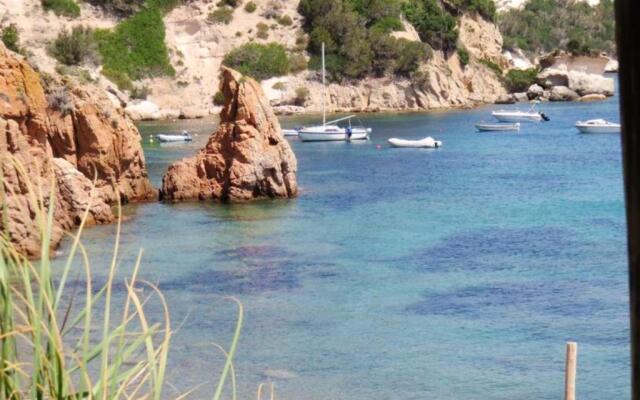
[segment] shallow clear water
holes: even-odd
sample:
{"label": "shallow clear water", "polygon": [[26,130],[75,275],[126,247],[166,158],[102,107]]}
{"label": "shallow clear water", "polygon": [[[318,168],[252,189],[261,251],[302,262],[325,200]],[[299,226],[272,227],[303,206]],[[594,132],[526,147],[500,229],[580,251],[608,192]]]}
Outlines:
{"label": "shallow clear water", "polygon": [[[144,248],[143,276],[158,281],[170,304],[174,325],[183,323],[173,342],[170,379],[179,391],[209,381],[196,397],[209,395],[222,365],[222,356],[210,343],[228,344],[235,326],[235,307],[220,295],[235,295],[244,302],[246,322],[236,362],[241,398],[254,398],[258,382],[275,381],[277,399],[559,399],[563,392],[564,345],[569,339],[579,342],[578,396],[582,399],[629,399],[628,323],[623,200],[619,135],[581,135],[571,126],[576,120],[600,117],[619,121],[617,98],[603,103],[543,104],[551,123],[524,126],[520,133],[475,133],[473,123],[488,118],[492,107],[442,113],[363,116],[364,123],[374,128],[370,143],[306,143],[290,140],[299,162],[300,198],[290,201],[267,201],[244,205],[198,204],[145,204],[126,207],[127,220],[123,226],[123,258],[120,271],[126,274],[139,248]],[[158,185],[169,162],[194,153],[215,127],[215,120],[141,124],[151,179]],[[99,276],[104,276],[115,226],[88,229],[84,237]],[[429,133],[445,143],[439,150],[390,149],[385,142],[391,136],[422,138]],[[165,130],[189,129],[200,134],[192,145],[163,146],[148,143],[149,135]],[[305,122],[309,118],[289,118],[282,121],[287,128]]]}

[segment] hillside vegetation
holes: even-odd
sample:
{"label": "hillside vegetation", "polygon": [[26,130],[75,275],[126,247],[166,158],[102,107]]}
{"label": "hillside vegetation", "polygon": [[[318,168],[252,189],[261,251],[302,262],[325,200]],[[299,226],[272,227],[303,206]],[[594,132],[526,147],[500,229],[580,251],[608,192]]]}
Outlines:
{"label": "hillside vegetation", "polygon": [[586,54],[604,52],[615,54],[615,34],[613,0],[602,0],[599,5],[592,7],[585,2],[576,3],[570,0],[530,0],[522,10],[514,9],[500,15],[499,20],[499,26],[504,38],[506,48],[520,48],[528,52],[541,53],[561,49],[577,54]]}

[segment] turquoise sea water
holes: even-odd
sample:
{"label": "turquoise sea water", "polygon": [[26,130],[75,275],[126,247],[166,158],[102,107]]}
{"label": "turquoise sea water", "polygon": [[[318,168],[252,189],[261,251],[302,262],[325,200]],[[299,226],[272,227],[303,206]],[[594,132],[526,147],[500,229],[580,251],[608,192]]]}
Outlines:
{"label": "turquoise sea water", "polygon": [[[563,103],[543,105],[552,122],[525,126],[520,133],[475,133],[473,123],[490,117],[492,107],[443,113],[362,116],[363,121],[374,129],[370,143],[306,143],[290,140],[299,162],[300,198],[289,201],[267,201],[243,205],[153,203],[127,206],[122,238],[121,274],[128,272],[139,248],[144,248],[142,276],[159,283],[169,302],[175,326],[181,325],[174,338],[169,377],[178,392],[208,381],[194,398],[209,398],[224,359],[211,343],[229,344],[235,321],[235,307],[221,295],[234,295],[244,303],[246,323],[235,363],[241,398],[254,398],[258,383],[274,381],[278,400],[373,399],[559,399],[563,392],[564,345],[569,339],[579,342],[578,396],[582,399],[629,399],[629,362],[625,232],[619,135],[580,135],[572,126],[576,120],[600,117],[619,121],[617,98],[602,103]],[[169,162],[196,152],[215,128],[215,120],[141,124],[151,179],[158,186]],[[106,272],[115,226],[88,229],[84,237],[100,281]],[[430,134],[445,143],[439,150],[390,149],[385,141],[391,136],[418,138]],[[151,134],[166,130],[189,129],[199,134],[192,145],[164,146],[147,142]],[[309,118],[283,118],[284,127],[296,126]]]}

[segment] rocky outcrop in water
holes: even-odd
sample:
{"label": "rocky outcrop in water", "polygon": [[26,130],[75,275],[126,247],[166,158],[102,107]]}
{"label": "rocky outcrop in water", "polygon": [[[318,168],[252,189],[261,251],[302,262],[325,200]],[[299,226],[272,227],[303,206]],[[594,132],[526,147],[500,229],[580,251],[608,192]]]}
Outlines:
{"label": "rocky outcrop in water", "polygon": [[[124,201],[154,199],[158,195],[148,180],[138,132],[119,107],[100,89],[82,86],[47,75],[42,77],[26,62],[0,44],[0,151],[3,181],[5,186],[3,203],[7,204],[7,214],[0,219],[0,229],[5,229],[18,250],[32,258],[40,255],[40,236],[35,205],[29,199],[29,183],[42,189],[45,205],[55,204],[54,230],[51,240],[52,247],[57,246],[64,232],[78,223],[88,207],[88,224],[109,223],[114,218],[109,204],[120,196]],[[92,201],[90,194],[95,179],[95,193]],[[53,200],[50,195],[54,183]],[[3,226],[6,217],[8,224]]]}
{"label": "rocky outcrop in water", "polygon": [[220,115],[220,126],[210,137],[206,146],[193,157],[186,158],[171,165],[163,178],[162,194],[165,199],[173,201],[192,200],[217,200],[225,202],[241,202],[261,198],[288,198],[297,196],[297,183],[296,179],[297,163],[295,156],[288,143],[283,137],[280,126],[259,84],[250,78],[244,77],[236,71],[223,67],[221,71],[221,88],[226,100]]}

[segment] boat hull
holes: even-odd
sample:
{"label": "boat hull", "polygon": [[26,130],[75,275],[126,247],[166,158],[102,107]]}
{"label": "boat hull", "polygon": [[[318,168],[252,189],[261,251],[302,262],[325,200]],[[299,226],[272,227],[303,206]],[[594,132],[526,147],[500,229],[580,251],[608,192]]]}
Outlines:
{"label": "boat hull", "polygon": [[484,132],[493,132],[514,131],[520,131],[520,126],[519,122],[514,124],[476,124],[476,130]]}
{"label": "boat hull", "polygon": [[364,130],[354,130],[350,136],[343,130],[335,132],[309,131],[302,130],[297,133],[299,137],[303,142],[334,141],[344,141],[365,140],[369,139],[369,133]]}
{"label": "boat hull", "polygon": [[391,138],[387,140],[392,147],[401,148],[438,148],[442,146],[442,142],[435,140],[432,138],[427,138],[420,140],[407,140],[396,138]]}
{"label": "boat hull", "polygon": [[621,126],[615,125],[602,126],[584,125],[577,124],[576,127],[581,133],[590,134],[618,133],[622,132],[621,131]]}
{"label": "boat hull", "polygon": [[164,143],[175,142],[188,142],[192,141],[192,137],[186,137],[178,135],[156,135],[156,137],[159,141]]}
{"label": "boat hull", "polygon": [[526,113],[516,114],[495,112],[491,114],[495,119],[501,122],[513,123],[518,122],[541,122],[543,118],[540,114],[536,113]]}
{"label": "boat hull", "polygon": [[282,131],[283,135],[287,137],[291,137],[298,136],[299,132],[298,130],[290,129],[283,129]]}

